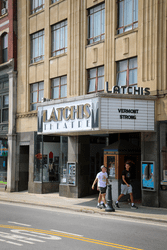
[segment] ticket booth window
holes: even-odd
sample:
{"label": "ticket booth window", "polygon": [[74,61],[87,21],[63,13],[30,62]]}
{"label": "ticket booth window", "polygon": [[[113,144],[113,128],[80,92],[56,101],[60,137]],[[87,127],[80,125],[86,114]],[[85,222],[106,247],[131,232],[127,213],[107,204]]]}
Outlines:
{"label": "ticket booth window", "polygon": [[131,173],[132,179],[140,179],[140,157],[141,153],[140,152],[140,148],[134,145],[127,141],[123,140],[120,140],[104,148],[104,164],[107,169],[108,175],[109,175],[109,179],[121,179],[122,171],[124,170],[125,162],[129,160],[134,161],[134,165],[131,169]]}
{"label": "ticket booth window", "polygon": [[115,160],[116,162],[115,156],[107,156],[107,162],[108,170],[108,174],[110,178],[115,178]]}

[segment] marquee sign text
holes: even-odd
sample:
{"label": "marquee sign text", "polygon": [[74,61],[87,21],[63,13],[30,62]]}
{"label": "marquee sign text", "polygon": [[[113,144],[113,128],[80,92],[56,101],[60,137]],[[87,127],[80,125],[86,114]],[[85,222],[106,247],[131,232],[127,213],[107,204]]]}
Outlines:
{"label": "marquee sign text", "polygon": [[127,86],[129,87],[123,86],[119,86],[115,85],[117,86],[113,86],[112,91],[112,93],[117,94],[126,94],[141,95],[150,95],[150,88],[145,87],[147,88],[132,86]]}

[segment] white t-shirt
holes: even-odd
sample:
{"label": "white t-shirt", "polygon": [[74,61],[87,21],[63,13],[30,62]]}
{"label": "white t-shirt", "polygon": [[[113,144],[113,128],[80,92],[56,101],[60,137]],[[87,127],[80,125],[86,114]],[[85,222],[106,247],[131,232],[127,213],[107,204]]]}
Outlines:
{"label": "white t-shirt", "polygon": [[98,173],[96,177],[97,179],[98,177],[98,187],[106,187],[106,179],[108,178],[108,174],[105,172],[104,174],[102,171]]}

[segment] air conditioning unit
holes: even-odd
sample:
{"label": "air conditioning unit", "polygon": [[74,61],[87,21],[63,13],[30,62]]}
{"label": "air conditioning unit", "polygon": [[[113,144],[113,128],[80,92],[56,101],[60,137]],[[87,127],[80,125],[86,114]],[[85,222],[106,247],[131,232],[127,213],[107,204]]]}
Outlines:
{"label": "air conditioning unit", "polygon": [[164,180],[165,181],[167,181],[167,170],[163,170]]}
{"label": "air conditioning unit", "polygon": [[7,12],[6,8],[2,8],[4,9],[1,9],[1,15],[7,14],[5,13]]}

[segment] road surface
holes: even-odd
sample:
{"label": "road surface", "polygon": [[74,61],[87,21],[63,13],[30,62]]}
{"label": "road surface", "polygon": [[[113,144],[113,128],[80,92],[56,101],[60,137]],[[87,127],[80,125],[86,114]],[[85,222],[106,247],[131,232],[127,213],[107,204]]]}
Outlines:
{"label": "road surface", "polygon": [[0,224],[0,250],[14,250],[19,249],[30,250],[48,250],[52,249],[67,250],[86,250],[90,249],[96,250],[107,249],[116,250],[120,249],[129,250],[137,250],[141,249],[146,250],[159,250],[166,249],[167,243],[167,224],[163,223],[157,223],[140,220],[131,219],[114,216],[114,213],[108,215],[90,214],[68,211],[68,210],[19,204],[0,202],[0,211],[1,215]]}

